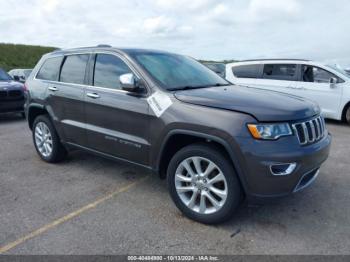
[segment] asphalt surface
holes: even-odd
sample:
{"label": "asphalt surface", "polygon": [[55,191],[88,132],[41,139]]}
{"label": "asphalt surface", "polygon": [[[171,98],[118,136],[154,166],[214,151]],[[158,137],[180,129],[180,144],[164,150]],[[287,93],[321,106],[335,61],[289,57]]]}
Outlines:
{"label": "asphalt surface", "polygon": [[168,195],[165,182],[136,168],[80,152],[71,153],[68,160],[58,165],[47,164],[39,159],[32,144],[31,134],[25,121],[19,117],[0,115],[0,253],[9,254],[252,254],[350,254],[350,147],[350,127],[336,122],[327,122],[328,128],[333,135],[333,144],[330,157],[324,165],[318,178],[312,186],[302,192],[274,204],[256,207],[242,206],[232,220],[224,224],[216,226],[207,226],[191,221],[179,213]]}

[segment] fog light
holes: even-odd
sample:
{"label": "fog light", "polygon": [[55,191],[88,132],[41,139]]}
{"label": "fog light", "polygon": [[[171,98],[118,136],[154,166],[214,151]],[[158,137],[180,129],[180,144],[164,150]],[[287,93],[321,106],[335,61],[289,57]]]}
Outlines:
{"label": "fog light", "polygon": [[272,174],[272,175],[277,176],[281,176],[290,175],[295,169],[297,165],[296,163],[289,163],[285,164],[278,164],[270,165],[270,170]]}

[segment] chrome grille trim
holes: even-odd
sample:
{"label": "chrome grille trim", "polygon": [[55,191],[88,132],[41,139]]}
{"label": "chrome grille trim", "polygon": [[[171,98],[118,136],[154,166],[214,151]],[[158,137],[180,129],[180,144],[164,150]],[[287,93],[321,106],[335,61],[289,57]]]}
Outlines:
{"label": "chrome grille trim", "polygon": [[321,137],[323,137],[324,133],[324,129],[325,129],[322,123],[322,121],[319,117],[317,120],[318,124],[319,123],[320,128],[321,132],[320,130],[321,134]]}
{"label": "chrome grille trim", "polygon": [[324,120],[322,116],[317,117],[310,120],[293,124],[292,125],[294,131],[298,138],[300,144],[302,145],[306,145],[311,144],[320,140],[324,137],[326,131],[325,124]]}
{"label": "chrome grille trim", "polygon": [[316,137],[317,141],[321,136],[321,129],[319,123],[317,119],[313,120],[313,121],[315,124],[317,132],[317,139]]}

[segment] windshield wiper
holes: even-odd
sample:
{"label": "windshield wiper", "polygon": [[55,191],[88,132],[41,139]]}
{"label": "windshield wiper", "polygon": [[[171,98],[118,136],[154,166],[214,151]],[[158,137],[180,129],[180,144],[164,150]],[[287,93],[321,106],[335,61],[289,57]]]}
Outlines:
{"label": "windshield wiper", "polygon": [[211,86],[228,86],[233,85],[229,83],[225,84],[217,83],[214,85]]}

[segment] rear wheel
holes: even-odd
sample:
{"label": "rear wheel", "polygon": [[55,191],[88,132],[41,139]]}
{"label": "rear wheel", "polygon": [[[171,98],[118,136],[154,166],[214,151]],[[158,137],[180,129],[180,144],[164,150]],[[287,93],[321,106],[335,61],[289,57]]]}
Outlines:
{"label": "rear wheel", "polygon": [[169,164],[167,177],[170,194],[177,207],[188,217],[199,222],[209,224],[221,223],[229,219],[234,213],[240,202],[241,196],[241,187],[235,172],[231,163],[219,150],[214,147],[203,144],[198,144],[185,147],[175,154]]}
{"label": "rear wheel", "polygon": [[33,126],[33,139],[35,147],[39,155],[44,161],[48,162],[53,163],[61,161],[65,158],[67,153],[65,149],[61,143],[56,131],[49,118],[47,115],[39,115],[35,120]]}

